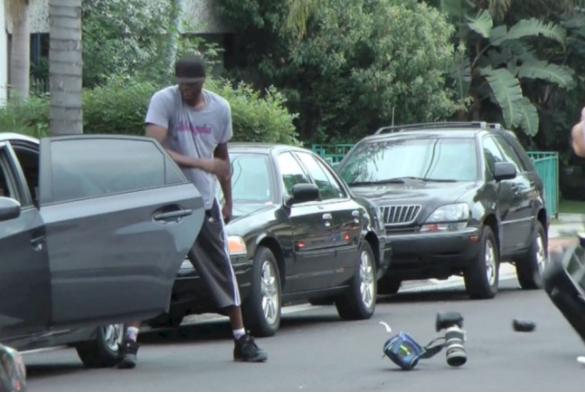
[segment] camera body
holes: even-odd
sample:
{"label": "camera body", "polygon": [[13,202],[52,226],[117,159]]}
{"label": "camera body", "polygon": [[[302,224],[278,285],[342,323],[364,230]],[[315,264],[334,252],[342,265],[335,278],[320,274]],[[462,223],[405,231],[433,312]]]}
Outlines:
{"label": "camera body", "polygon": [[453,367],[459,367],[465,364],[467,360],[467,357],[464,345],[466,340],[466,333],[463,329],[463,316],[457,312],[442,312],[437,314],[436,325],[436,331],[445,330],[445,338],[446,358],[448,364]]}

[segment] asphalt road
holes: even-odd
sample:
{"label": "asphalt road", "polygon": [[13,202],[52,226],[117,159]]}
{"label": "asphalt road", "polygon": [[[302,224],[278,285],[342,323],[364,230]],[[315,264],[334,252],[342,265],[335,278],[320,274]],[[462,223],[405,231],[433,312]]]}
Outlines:
{"label": "asphalt road", "polygon": [[[135,370],[88,370],[83,368],[74,351],[70,349],[24,355],[29,374],[28,387],[31,391],[335,391],[582,391],[585,386],[585,368],[576,362],[577,356],[585,355],[585,346],[542,291],[518,291],[516,280],[506,280],[501,285],[500,292],[493,301],[469,301],[461,289],[400,294],[379,302],[374,317],[369,321],[349,322],[340,321],[333,306],[313,307],[287,315],[279,332],[275,337],[258,339],[258,343],[270,353],[266,364],[235,363],[231,360],[232,344],[228,323],[212,322],[182,327],[177,331],[146,332],[141,335],[140,364]],[[382,358],[382,346],[389,335],[379,321],[387,322],[395,332],[406,331],[424,345],[435,337],[434,325],[437,311],[457,310],[464,315],[467,340],[468,363],[459,369],[447,366],[444,351],[429,360],[422,360],[414,371],[402,372],[391,361]],[[517,333],[512,330],[512,318],[532,319],[538,325],[533,333]]]}

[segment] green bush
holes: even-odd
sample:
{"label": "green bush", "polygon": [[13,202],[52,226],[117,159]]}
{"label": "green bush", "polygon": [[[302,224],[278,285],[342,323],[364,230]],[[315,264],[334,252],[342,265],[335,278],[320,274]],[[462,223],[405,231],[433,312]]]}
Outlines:
{"label": "green bush", "polygon": [[[286,110],[284,96],[274,88],[268,89],[263,96],[247,85],[241,83],[235,87],[224,81],[210,80],[206,84],[206,88],[219,94],[228,100],[232,109],[234,136],[233,141],[252,142],[267,142],[299,145],[293,121],[297,117]],[[154,84],[147,82],[138,82],[122,77],[118,77],[109,81],[107,85],[84,91],[83,100],[84,134],[117,134],[142,135],[144,131],[144,120],[150,99],[157,89]],[[13,131],[31,135],[42,136],[48,131],[50,101],[46,98],[33,98],[20,103],[11,103],[0,111],[0,131]]]}
{"label": "green bush", "polygon": [[47,135],[49,130],[48,123],[50,107],[47,97],[32,97],[26,100],[9,102],[5,107],[0,108],[0,132],[13,132],[41,138]]}
{"label": "green bush", "polygon": [[209,81],[207,89],[215,92],[224,97],[230,104],[232,112],[234,135],[233,141],[250,142],[263,142],[282,143],[292,145],[300,145],[293,122],[298,114],[290,114],[285,105],[286,97],[271,86],[261,98],[260,92],[256,91],[247,84],[241,83],[234,87],[226,82]]}
{"label": "green bush", "polygon": [[147,82],[135,82],[130,79],[119,77],[109,81],[107,85],[90,89],[84,91],[83,106],[84,134],[119,134],[140,135],[144,134],[144,120],[150,99],[156,90],[156,86]]}

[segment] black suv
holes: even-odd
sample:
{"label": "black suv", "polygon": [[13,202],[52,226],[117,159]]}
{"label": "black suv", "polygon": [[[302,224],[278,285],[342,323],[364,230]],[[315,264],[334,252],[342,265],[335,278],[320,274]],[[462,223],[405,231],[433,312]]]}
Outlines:
{"label": "black suv", "polygon": [[468,294],[473,298],[492,298],[497,294],[500,261],[514,262],[520,286],[525,289],[540,288],[542,273],[547,261],[548,216],[545,208],[543,184],[530,159],[512,132],[503,129],[501,125],[482,122],[460,123],[436,123],[385,127],[356,144],[337,166],[337,171],[357,195],[362,195],[377,203],[380,215],[392,240],[393,257],[390,269],[378,284],[380,294],[391,294],[398,291],[403,280],[428,279],[432,278],[445,279],[452,275],[463,275]]}

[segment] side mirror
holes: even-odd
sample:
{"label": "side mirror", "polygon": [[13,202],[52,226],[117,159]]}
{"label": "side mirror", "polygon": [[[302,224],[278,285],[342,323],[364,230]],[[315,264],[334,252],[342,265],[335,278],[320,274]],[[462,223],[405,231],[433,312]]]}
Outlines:
{"label": "side mirror", "polygon": [[289,203],[291,204],[308,202],[310,201],[314,201],[318,200],[320,196],[319,191],[316,185],[308,183],[301,183],[293,186],[292,191],[292,198]]}
{"label": "side mirror", "polygon": [[0,391],[9,392],[22,392],[26,391],[26,369],[21,355],[14,349],[0,344]]}
{"label": "side mirror", "polygon": [[13,199],[4,197],[0,197],[0,222],[9,220],[14,219],[19,217],[21,212],[21,207],[19,202]]}
{"label": "side mirror", "polygon": [[517,175],[516,168],[513,163],[505,162],[499,162],[495,164],[494,175],[495,181],[499,182],[503,180],[514,179]]}

